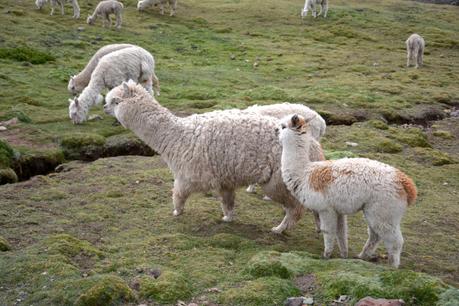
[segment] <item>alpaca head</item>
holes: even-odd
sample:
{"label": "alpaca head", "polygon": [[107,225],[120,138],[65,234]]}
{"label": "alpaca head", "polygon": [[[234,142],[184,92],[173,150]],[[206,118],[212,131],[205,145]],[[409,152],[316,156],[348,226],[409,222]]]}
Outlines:
{"label": "alpaca head", "polygon": [[276,128],[276,132],[279,132],[279,139],[282,144],[288,139],[295,138],[304,135],[310,134],[309,122],[316,117],[315,116],[305,119],[303,116],[296,114],[292,115],[288,115],[280,120],[280,124],[278,128]]}
{"label": "alpaca head", "polygon": [[37,9],[41,9],[45,4],[47,1],[48,0],[36,0],[35,2]]}
{"label": "alpaca head", "polygon": [[83,108],[78,99],[78,97],[77,97],[72,100],[73,99],[69,99],[70,104],[69,105],[69,116],[71,120],[72,120],[74,124],[79,124],[86,120],[86,116],[84,108]]}
{"label": "alpaca head", "polygon": [[145,9],[147,5],[145,2],[145,1],[140,0],[137,4],[137,10],[141,11]]}
{"label": "alpaca head", "polygon": [[75,83],[75,76],[71,76],[68,84],[68,90],[71,94],[76,95],[78,93],[76,81]]}
{"label": "alpaca head", "polygon": [[91,17],[93,16],[88,15],[87,20],[87,24],[92,25],[94,25],[95,21],[95,18]]}
{"label": "alpaca head", "polygon": [[116,116],[116,108],[121,101],[125,99],[140,95],[146,95],[150,96],[148,92],[140,85],[135,82],[132,79],[127,82],[123,82],[122,84],[114,88],[106,95],[104,109],[104,113],[111,115]]}

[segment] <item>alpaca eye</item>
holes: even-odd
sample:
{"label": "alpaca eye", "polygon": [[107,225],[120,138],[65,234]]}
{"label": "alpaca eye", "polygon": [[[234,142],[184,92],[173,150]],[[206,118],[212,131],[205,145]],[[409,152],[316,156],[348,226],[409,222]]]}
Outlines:
{"label": "alpaca eye", "polygon": [[283,123],[281,126],[281,129],[285,129],[286,127],[285,123],[284,125]]}

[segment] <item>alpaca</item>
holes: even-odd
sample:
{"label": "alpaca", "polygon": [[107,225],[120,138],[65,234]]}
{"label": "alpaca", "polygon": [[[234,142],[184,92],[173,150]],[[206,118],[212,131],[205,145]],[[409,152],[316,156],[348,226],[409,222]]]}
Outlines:
{"label": "alpaca", "polygon": [[[223,220],[228,222],[232,220],[236,188],[255,182],[261,185],[265,193],[275,201],[283,204],[286,214],[280,225],[271,230],[277,234],[294,225],[302,215],[305,210],[286,188],[281,176],[280,169],[281,146],[273,130],[277,123],[275,118],[234,109],[192,115],[184,118],[178,117],[162,106],[140,86],[131,80],[111,90],[106,97],[105,112],[115,116],[124,127],[132,130],[135,134],[160,155],[174,174],[173,201],[174,208],[173,216],[182,215],[186,200],[193,192],[205,192],[216,189],[222,197]],[[310,149],[311,159],[324,160],[320,146],[317,142],[312,144]]]}
{"label": "alpaca", "polygon": [[324,257],[329,258],[332,253],[336,237],[342,257],[347,257],[347,228],[342,223],[343,216],[356,213],[362,210],[368,225],[369,237],[359,257],[363,259],[368,258],[373,255],[379,241],[383,240],[389,255],[389,262],[395,267],[399,266],[403,240],[400,225],[401,220],[408,205],[414,204],[417,194],[416,188],[412,180],[405,174],[392,166],[373,160],[362,158],[347,158],[331,161],[312,162],[309,158],[309,150],[310,142],[314,140],[311,135],[309,121],[300,115],[290,115],[281,120],[281,129],[279,137],[282,147],[281,170],[283,179],[287,187],[304,206],[319,213],[324,240]]}
{"label": "alpaca", "polygon": [[424,40],[420,35],[416,34],[412,34],[406,41],[407,55],[407,67],[411,66],[410,65],[410,61],[414,60],[416,69],[423,65],[423,55],[425,46],[425,42]]}
{"label": "alpaca", "polygon": [[107,54],[117,50],[135,46],[130,44],[111,44],[103,47],[98,50],[92,57],[84,69],[78,74],[70,77],[68,85],[68,90],[71,94],[75,95],[81,93],[82,91],[89,83],[92,73],[96,67],[100,59]]}
{"label": "alpaca", "polygon": [[[255,112],[261,115],[270,116],[275,118],[280,119],[284,117],[289,114],[296,113],[300,114],[305,117],[310,117],[314,116],[314,118],[311,122],[311,131],[314,138],[315,138],[318,142],[325,132],[326,126],[325,120],[317,113],[306,106],[301,104],[281,103],[283,104],[266,105],[258,106],[260,105],[255,105],[248,107],[245,111]],[[245,190],[249,193],[255,193],[255,185],[253,184],[248,186],[249,187]],[[270,199],[265,197],[264,199],[268,200]]]}
{"label": "alpaca", "polygon": [[[312,14],[312,15],[315,19],[316,17],[321,15],[322,11],[324,12],[324,18],[328,17],[327,16],[328,8],[328,0],[306,0],[305,3],[304,7],[301,13],[301,17],[303,18],[303,17],[307,16],[308,11],[311,10]],[[320,5],[320,10],[318,14],[317,13],[317,5]]]}
{"label": "alpaca", "polygon": [[116,21],[115,28],[120,29],[122,22],[122,13],[124,7],[122,3],[115,0],[105,0],[100,2],[99,2],[92,15],[87,16],[87,23],[90,25],[94,25],[98,16],[103,17],[103,26],[105,27],[107,21],[110,28],[112,22],[109,14],[114,14],[116,17]]}
{"label": "alpaca", "polygon": [[88,85],[77,98],[69,99],[69,116],[72,120],[74,124],[79,124],[86,120],[90,106],[95,105],[100,92],[105,88],[112,89],[126,80],[132,79],[140,83],[151,93],[152,91],[152,84],[155,84],[159,93],[159,83],[154,73],[154,58],[149,52],[142,48],[137,46],[133,46],[115,51],[102,57],[91,75],[91,78]]}
{"label": "alpaca", "polygon": [[[77,0],[50,0],[51,8],[50,16],[54,14],[54,7],[58,5],[59,4],[61,8],[61,14],[64,15],[64,6],[65,2],[71,2],[73,9],[74,13],[73,18],[78,19],[80,16],[80,8]],[[36,0],[35,3],[38,9],[40,9],[49,1],[47,0]]]}
{"label": "alpaca", "polygon": [[171,10],[170,15],[170,16],[174,16],[176,13],[177,4],[177,0],[139,0],[137,4],[137,8],[140,12],[141,11],[145,10],[147,7],[151,7],[152,5],[157,6],[159,3],[160,7],[160,14],[164,16],[164,4],[167,2]]}

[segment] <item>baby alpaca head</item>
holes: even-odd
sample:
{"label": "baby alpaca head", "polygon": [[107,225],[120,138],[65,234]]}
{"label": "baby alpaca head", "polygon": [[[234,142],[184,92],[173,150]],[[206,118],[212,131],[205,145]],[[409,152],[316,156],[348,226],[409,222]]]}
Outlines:
{"label": "baby alpaca head", "polygon": [[92,25],[96,24],[95,23],[95,18],[91,17],[93,16],[88,15],[87,20],[87,24]]}
{"label": "baby alpaca head", "polygon": [[139,85],[131,79],[127,82],[124,82],[120,85],[114,88],[106,95],[104,108],[104,112],[109,115],[116,116],[115,110],[119,103],[124,99],[136,96],[137,94],[148,93],[143,87]]}
{"label": "baby alpaca head", "polygon": [[137,10],[141,11],[145,9],[147,5],[145,1],[140,0],[137,4]]}
{"label": "baby alpaca head", "polygon": [[73,99],[69,99],[70,104],[69,105],[69,116],[73,123],[75,124],[79,124],[86,120],[86,117],[85,112],[83,108],[78,100],[78,97],[77,97],[72,100]]}
{"label": "baby alpaca head", "polygon": [[276,128],[276,132],[280,132],[279,137],[281,144],[285,142],[286,139],[299,136],[304,135],[310,132],[309,125],[308,123],[316,116],[306,119],[303,116],[296,114],[286,116],[280,120],[280,124],[278,128]]}
{"label": "baby alpaca head", "polygon": [[35,2],[37,9],[41,9],[45,4],[47,1],[48,0],[36,0]]}

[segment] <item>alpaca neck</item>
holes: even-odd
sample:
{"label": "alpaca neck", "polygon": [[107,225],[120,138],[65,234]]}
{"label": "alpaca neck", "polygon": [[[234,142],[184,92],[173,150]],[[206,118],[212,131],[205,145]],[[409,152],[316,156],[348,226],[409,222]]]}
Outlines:
{"label": "alpaca neck", "polygon": [[[311,141],[311,135],[309,133],[302,135],[289,135],[288,139],[285,139],[282,144],[283,149],[282,152],[282,157],[281,163],[283,176],[287,175],[292,178],[296,178],[300,177],[303,172],[304,174],[305,167],[311,162],[309,158],[310,149]],[[290,133],[294,132],[288,131]]]}
{"label": "alpaca neck", "polygon": [[105,87],[103,80],[99,80],[98,78],[92,78],[89,84],[88,85],[82,92],[78,99],[83,104],[87,106],[88,110],[92,106],[96,104],[97,100],[98,97],[100,93]]}
{"label": "alpaca neck", "polygon": [[180,118],[171,113],[168,109],[162,106],[152,97],[146,93],[141,97],[137,96],[133,98],[137,101],[130,101],[121,104],[114,110],[117,118],[123,126],[131,130],[156,152],[162,156],[167,161],[170,154],[176,154],[176,152],[169,152],[170,145],[178,141],[178,139],[183,137],[183,126]]}

